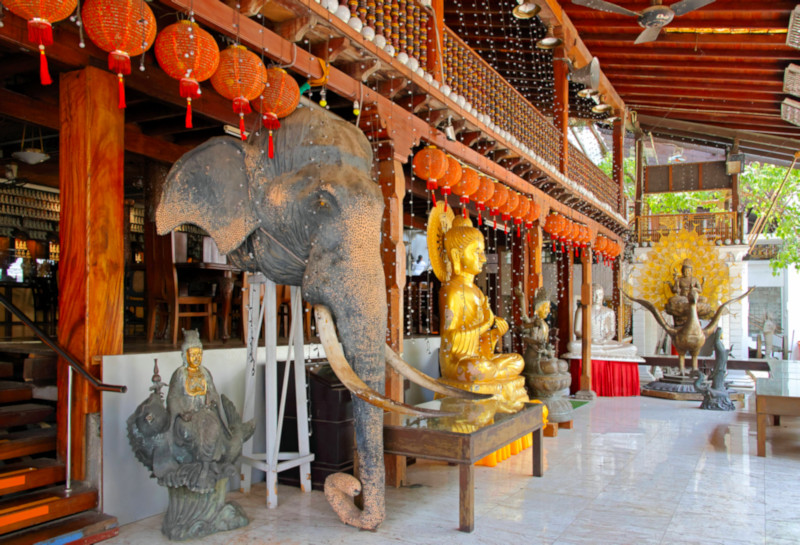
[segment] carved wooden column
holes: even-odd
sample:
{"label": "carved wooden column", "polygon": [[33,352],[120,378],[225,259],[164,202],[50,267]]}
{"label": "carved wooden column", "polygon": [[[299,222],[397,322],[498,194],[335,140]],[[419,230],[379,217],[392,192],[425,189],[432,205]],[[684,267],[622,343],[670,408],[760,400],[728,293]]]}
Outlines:
{"label": "carved wooden column", "polygon": [[573,330],[574,310],[572,305],[573,295],[573,256],[571,251],[565,251],[560,254],[557,259],[557,264],[558,284],[563,287],[563,291],[558,301],[558,326],[559,332],[558,336],[557,355],[567,353],[567,344],[572,340]]}
{"label": "carved wooden column", "polygon": [[[404,317],[403,292],[406,281],[405,248],[403,240],[403,200],[405,193],[405,180],[402,163],[394,156],[394,148],[390,142],[383,142],[376,157],[377,161],[376,167],[378,179],[384,198],[385,205],[383,223],[382,252],[386,281],[388,310],[387,333],[387,342],[396,352],[401,353],[403,349],[403,333]],[[406,481],[406,460],[403,456],[385,455],[387,485],[400,487]],[[404,378],[393,369],[387,366],[386,371],[386,395],[393,400],[402,401],[404,397]]]}
{"label": "carved wooden column", "polygon": [[635,140],[635,149],[636,157],[635,162],[636,166],[635,179],[634,214],[636,221],[636,240],[641,244],[641,234],[644,227],[642,217],[642,210],[644,179],[644,143],[641,135]]}
{"label": "carved wooden column", "polygon": [[516,238],[510,246],[512,255],[511,278],[512,291],[511,294],[511,318],[508,323],[512,326],[512,351],[520,353],[524,350],[524,346],[521,336],[516,329],[522,323],[521,318],[521,302],[514,292],[518,285],[522,285],[524,297],[528,298],[528,293],[525,280],[527,268],[525,234],[522,232],[522,238],[516,237],[516,229],[512,227],[510,230],[510,237]]}
{"label": "carved wooden column", "polygon": [[[561,134],[560,169],[562,173],[566,174],[568,170],[569,154],[569,144],[568,140],[569,122],[569,85],[568,78],[569,70],[565,60],[554,60],[554,85],[555,89],[554,102],[554,124]],[[556,48],[554,58],[561,59],[566,58],[566,54],[563,48]]]}
{"label": "carved wooden column", "polygon": [[597,396],[592,390],[592,361],[591,346],[592,342],[591,319],[592,295],[592,249],[590,247],[583,249],[582,258],[582,270],[581,303],[582,311],[581,315],[582,339],[582,369],[580,381],[580,389],[576,394],[576,398],[587,399],[592,399]]}
{"label": "carved wooden column", "polygon": [[442,67],[440,63],[440,50],[443,46],[444,34],[444,0],[432,0],[431,6],[434,16],[429,21],[429,29],[427,41],[427,71],[431,73],[437,81],[442,81]]}
{"label": "carved wooden column", "polygon": [[542,264],[542,230],[538,221],[530,231],[530,236],[529,248],[530,252],[530,267],[531,273],[528,278],[528,290],[531,295],[535,293],[535,290],[543,285]]}
{"label": "carved wooden column", "polygon": [[[124,265],[123,242],[123,207],[124,113],[117,106],[118,83],[114,74],[92,67],[60,75],[60,192],[61,208],[60,233],[59,303],[58,340],[93,375],[101,377],[101,369],[92,366],[93,356],[121,354],[123,346],[123,285]],[[79,480],[86,477],[86,458],[87,415],[101,412],[101,395],[76,373],[73,377],[72,412],[72,476]],[[58,422],[58,452],[62,460],[66,453],[67,365],[63,360],[59,362],[58,386],[59,407]],[[99,427],[88,432],[99,433]]]}
{"label": "carved wooden column", "polygon": [[620,118],[613,123],[612,149],[613,163],[613,179],[618,187],[618,211],[624,215],[625,200],[624,189],[624,135],[625,131],[624,126],[624,119]]}

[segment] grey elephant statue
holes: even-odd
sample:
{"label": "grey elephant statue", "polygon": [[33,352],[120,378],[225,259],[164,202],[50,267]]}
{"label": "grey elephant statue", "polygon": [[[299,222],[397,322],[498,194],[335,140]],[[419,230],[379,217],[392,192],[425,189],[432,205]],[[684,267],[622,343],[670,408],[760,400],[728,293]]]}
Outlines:
{"label": "grey elephant statue", "polygon": [[[447,416],[441,412],[418,409],[386,398],[383,394],[386,362],[408,379],[446,396],[468,398],[484,397],[444,386],[405,363],[385,342],[387,315],[385,280],[380,250],[383,203],[381,191],[372,178],[372,147],[360,129],[317,107],[302,107],[283,121],[280,129],[274,132],[274,159],[267,158],[265,134],[254,135],[247,144],[230,137],[214,138],[184,155],[169,171],[156,213],[157,231],[163,235],[183,224],[193,224],[205,229],[232,263],[246,271],[258,271],[279,284],[301,286],[304,298],[314,306],[319,336],[335,374],[355,394],[354,413],[360,480],[342,473],[329,476],[325,484],[325,495],[343,522],[364,529],[376,529],[384,518],[383,408],[417,416]],[[362,492],[363,508],[355,507],[352,497]]]}

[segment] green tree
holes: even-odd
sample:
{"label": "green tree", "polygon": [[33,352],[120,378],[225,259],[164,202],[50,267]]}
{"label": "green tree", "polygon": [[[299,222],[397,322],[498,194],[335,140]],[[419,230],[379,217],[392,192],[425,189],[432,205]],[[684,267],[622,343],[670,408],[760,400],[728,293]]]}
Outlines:
{"label": "green tree", "polygon": [[763,232],[767,232],[782,240],[781,248],[770,264],[774,275],[783,268],[793,265],[796,269],[800,269],[800,207],[800,173],[797,169],[791,172],[779,195],[776,195],[787,172],[787,168],[770,164],[753,162],[748,164],[740,177],[740,193],[744,209],[759,217],[765,217],[775,196],[775,201]]}

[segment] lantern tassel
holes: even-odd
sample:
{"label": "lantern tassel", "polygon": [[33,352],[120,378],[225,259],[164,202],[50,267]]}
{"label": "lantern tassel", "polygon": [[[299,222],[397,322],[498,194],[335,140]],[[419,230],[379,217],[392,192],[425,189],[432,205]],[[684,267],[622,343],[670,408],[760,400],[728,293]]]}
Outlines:
{"label": "lantern tassel", "polygon": [[279,119],[274,113],[265,113],[262,117],[262,124],[269,131],[268,146],[268,156],[270,159],[274,158],[274,153],[273,130],[279,129],[281,126]]}
{"label": "lantern tassel", "polygon": [[462,207],[462,216],[465,220],[467,217],[467,211],[466,207]]}
{"label": "lantern tassel", "polygon": [[39,45],[49,45],[53,44],[52,27],[51,23],[43,19],[35,17],[27,21],[28,40]]}
{"label": "lantern tassel", "polygon": [[432,198],[433,206],[436,207],[437,203],[434,189],[435,190],[437,186],[437,182],[434,180],[430,180],[430,178],[427,182],[426,186],[428,191],[429,191]]}
{"label": "lantern tassel", "polygon": [[241,139],[242,141],[246,141],[247,139],[245,127],[244,114],[240,112],[239,117],[239,128]]}
{"label": "lantern tassel", "polygon": [[40,52],[40,80],[42,85],[48,85],[52,84],[52,80],[49,72],[47,59],[45,53],[45,48],[44,44],[39,46]]}
{"label": "lantern tassel", "polygon": [[478,221],[478,225],[481,226],[483,225],[482,219],[482,215],[479,210],[477,215]]}
{"label": "lantern tassel", "polygon": [[519,239],[521,236],[521,229],[520,225],[517,225],[517,235]]}
{"label": "lantern tassel", "polygon": [[270,159],[274,158],[274,150],[273,135],[273,131],[269,129],[268,144],[268,156]]}
{"label": "lantern tassel", "polygon": [[123,74],[119,72],[118,77],[118,92],[119,98],[118,109],[126,109],[126,101],[124,83]]}
{"label": "lantern tassel", "polygon": [[185,121],[185,128],[193,128],[192,119],[192,101],[191,97],[187,97],[187,105]]}

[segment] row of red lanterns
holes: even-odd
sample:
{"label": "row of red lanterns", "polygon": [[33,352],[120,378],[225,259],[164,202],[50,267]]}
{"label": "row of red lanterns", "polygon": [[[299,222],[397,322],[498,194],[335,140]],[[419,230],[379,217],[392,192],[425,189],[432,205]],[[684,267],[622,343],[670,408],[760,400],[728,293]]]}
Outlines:
{"label": "row of red lanterns", "polygon": [[482,211],[488,209],[490,216],[500,215],[503,223],[513,218],[513,222],[517,227],[517,234],[521,237],[521,225],[531,228],[541,213],[541,205],[528,197],[519,194],[468,167],[462,166],[460,162],[434,146],[429,146],[416,153],[412,161],[413,172],[418,177],[426,180],[426,185],[435,206],[436,202],[435,190],[439,190],[445,201],[445,211],[447,207],[447,197],[451,194],[457,195],[462,206],[462,213],[466,218],[467,212],[466,206],[471,200],[475,202],[478,213],[478,224],[482,225]]}
{"label": "row of red lanterns", "polygon": [[[557,243],[561,243],[561,250],[564,251],[565,246],[580,250],[582,255],[582,249],[592,245],[592,232],[588,226],[579,224],[557,213],[550,213],[545,221],[543,230],[550,235],[553,245],[553,251],[557,251]],[[616,242],[602,235],[598,234],[594,243],[594,251],[605,264],[609,264],[621,253],[622,247]]]}
{"label": "row of red lanterns", "polygon": [[[85,0],[81,12],[82,23],[91,41],[109,54],[109,70],[117,74],[119,81],[119,108],[126,108],[123,77],[131,73],[130,57],[142,54],[155,44],[155,53],[160,67],[172,78],[179,80],[180,95],[187,100],[186,128],[192,128],[191,101],[201,96],[199,83],[208,79],[219,94],[233,102],[233,111],[239,115],[239,127],[244,141],[245,137],[244,115],[251,112],[251,102],[261,114],[264,126],[270,131],[270,157],[272,157],[272,130],[280,127],[279,120],[293,112],[299,102],[299,88],[295,80],[279,68],[266,68],[259,57],[240,45],[234,45],[221,52],[212,36],[192,21],[184,20],[166,27],[156,36],[156,20],[149,6],[141,0]],[[4,0],[5,7],[28,21],[28,40],[38,45],[40,52],[40,80],[44,86],[51,83],[44,47],[53,43],[52,24],[68,17],[77,8],[77,0]]]}

